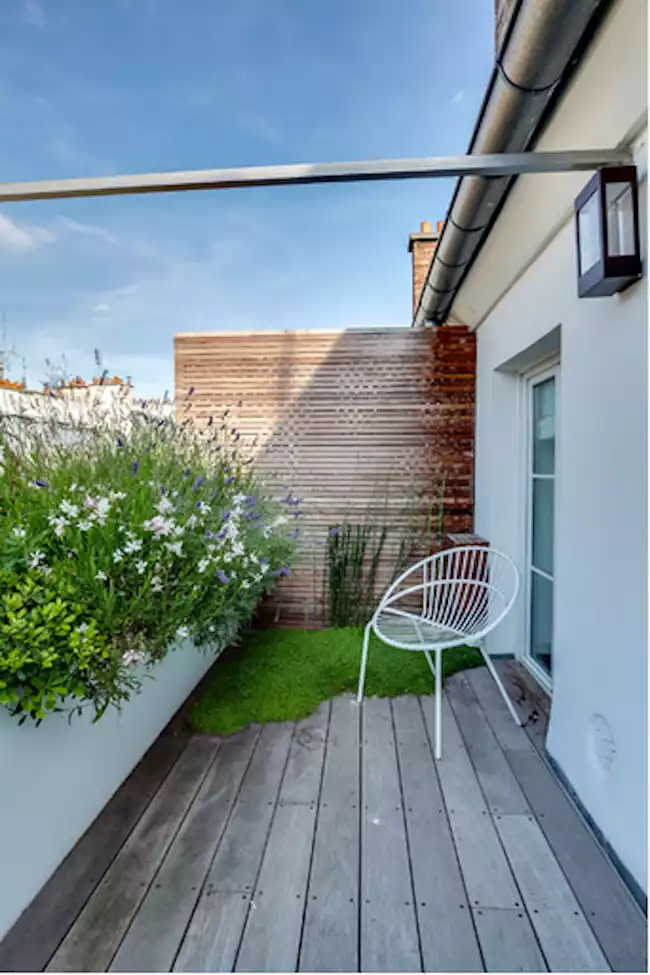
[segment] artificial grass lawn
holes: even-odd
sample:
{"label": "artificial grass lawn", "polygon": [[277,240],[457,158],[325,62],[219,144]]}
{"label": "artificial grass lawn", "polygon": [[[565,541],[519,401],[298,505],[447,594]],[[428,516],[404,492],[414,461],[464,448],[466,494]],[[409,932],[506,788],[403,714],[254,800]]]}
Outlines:
{"label": "artificial grass lawn", "polygon": [[[252,723],[300,720],[311,715],[321,702],[346,691],[357,691],[363,632],[362,628],[333,628],[324,630],[292,630],[274,629],[250,632],[244,636],[242,646],[227,649],[219,659],[201,697],[189,713],[189,722],[196,731],[213,734],[228,735]],[[422,652],[401,651],[382,644],[373,634],[371,638],[365,685],[365,696],[392,697],[404,694],[430,694],[433,689],[433,677]],[[461,647],[443,652],[443,676],[482,664],[482,659],[478,650]]]}

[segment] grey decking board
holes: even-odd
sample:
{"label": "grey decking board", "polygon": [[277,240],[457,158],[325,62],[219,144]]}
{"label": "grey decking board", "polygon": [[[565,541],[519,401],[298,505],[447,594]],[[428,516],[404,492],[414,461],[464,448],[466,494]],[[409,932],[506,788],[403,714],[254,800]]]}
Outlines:
{"label": "grey decking board", "polygon": [[362,799],[363,805],[361,843],[360,971],[382,972],[421,971],[421,960],[400,786],[390,705],[388,699],[366,699],[362,707]]}
{"label": "grey decking board", "polygon": [[209,888],[225,892],[244,892],[253,890],[266,843],[286,764],[294,728],[293,723],[266,725],[262,730],[254,755],[246,774],[236,803],[207,880]]}
{"label": "grey decking board", "polygon": [[126,972],[131,971],[164,972],[170,970],[190,919],[253,751],[259,731],[249,728],[224,742],[135,917],[109,970]]}
{"label": "grey decking board", "polygon": [[446,682],[446,691],[490,811],[494,814],[524,814],[528,812],[528,804],[488,722],[464,674],[458,673]]}
{"label": "grey decking board", "polygon": [[185,746],[186,741],[163,734],[151,747],[0,943],[0,971],[27,972],[44,969],[109,866]]}
{"label": "grey decking board", "polygon": [[647,926],[645,917],[584,822],[580,814],[548,766],[537,754],[506,751],[507,758],[553,851],[594,931],[613,970],[625,972],[647,971]]}
{"label": "grey decking board", "polygon": [[539,826],[531,816],[497,816],[496,825],[523,896],[526,907],[551,970],[556,971],[608,971],[609,967],[597,941],[556,859]]}
{"label": "grey decking board", "polygon": [[219,892],[211,889],[198,905],[187,934],[173,968],[174,972],[232,972],[242,932],[249,909],[251,894],[236,892]]}
{"label": "grey decking board", "polygon": [[544,972],[548,969],[529,919],[524,910],[476,909],[473,914],[485,962],[485,972]]}
{"label": "grey decking board", "polygon": [[[512,909],[520,907],[520,897],[473,767],[449,702],[445,693],[443,699],[442,742],[442,757],[436,764],[464,879],[470,901],[473,907],[490,907]],[[432,743],[433,703],[424,697],[421,701],[428,732]]]}
{"label": "grey decking board", "polygon": [[253,898],[255,908],[250,910],[237,958],[235,970],[246,972],[294,972],[297,967],[316,815],[316,809],[311,805],[291,803],[277,807]]}
{"label": "grey decking board", "polygon": [[358,966],[359,857],[360,832],[359,729],[360,710],[351,696],[337,698],[331,702],[331,711],[307,902],[298,969],[309,972],[343,972],[356,971]]}
{"label": "grey decking board", "polygon": [[483,971],[482,961],[461,873],[418,697],[406,696],[393,700],[392,706],[397,743],[412,873],[418,917],[423,967],[426,972],[458,972]]}
{"label": "grey decking board", "polygon": [[322,702],[312,716],[297,723],[282,784],[280,804],[293,803],[316,804],[319,794],[322,772],[322,766],[329,719],[330,702]]}
{"label": "grey decking board", "polygon": [[519,662],[509,659],[495,659],[494,664],[519,715],[527,735],[534,746],[540,753],[544,750],[549,718],[549,697]]}
{"label": "grey decking board", "polygon": [[486,716],[496,738],[503,749],[513,749],[532,750],[534,746],[524,728],[517,726],[506,706],[494,680],[485,666],[464,671],[464,676],[469,683]]}
{"label": "grey decking board", "polygon": [[48,971],[106,971],[122,938],[207,771],[219,746],[214,741],[191,739],[184,751],[67,935],[48,966]]}

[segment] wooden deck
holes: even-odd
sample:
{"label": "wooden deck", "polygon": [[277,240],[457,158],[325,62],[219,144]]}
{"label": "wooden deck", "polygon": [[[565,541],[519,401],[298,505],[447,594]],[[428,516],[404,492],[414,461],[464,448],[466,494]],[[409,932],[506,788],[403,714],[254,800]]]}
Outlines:
{"label": "wooden deck", "polygon": [[160,739],[0,945],[0,971],[100,971],[391,972],[438,971],[646,971],[645,918],[537,749],[540,727],[521,693],[528,729],[513,724],[486,670],[480,669],[450,678],[445,691],[442,762],[434,763],[431,750],[432,698],[368,699],[361,709],[347,696],[322,705],[314,716],[302,722],[250,728],[226,740],[200,736]]}

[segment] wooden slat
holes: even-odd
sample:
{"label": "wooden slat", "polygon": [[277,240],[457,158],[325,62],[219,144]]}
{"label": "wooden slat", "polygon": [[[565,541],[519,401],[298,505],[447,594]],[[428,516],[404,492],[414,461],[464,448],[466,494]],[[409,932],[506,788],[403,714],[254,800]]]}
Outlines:
{"label": "wooden slat", "polygon": [[258,733],[257,729],[247,729],[224,742],[169,851],[129,929],[111,966],[111,971],[165,972],[170,970],[191,916],[256,743]]}
{"label": "wooden slat", "polygon": [[537,754],[511,750],[505,753],[539,824],[595,933],[613,970],[625,972],[647,972],[647,925],[645,917],[587,827],[578,811],[552,772]]}
{"label": "wooden slat", "polygon": [[106,971],[123,936],[215,756],[218,746],[213,740],[195,738],[190,741],[157,794],[53,957],[47,970],[56,972],[79,971]]}
{"label": "wooden slat", "polygon": [[[329,527],[345,519],[364,523],[370,515],[377,524],[388,523],[393,539],[398,539],[411,515],[424,535],[427,515],[433,505],[436,511],[443,478],[446,484],[444,527],[446,531],[471,529],[472,490],[474,337],[463,326],[434,330],[350,330],[326,334],[312,332],[184,335],[175,336],[176,409],[185,416],[187,394],[191,388],[191,414],[200,424],[213,415],[218,424],[228,408],[228,430],[236,427],[258,470],[269,485],[281,485],[303,498],[301,528],[309,540],[308,557],[300,559],[290,579],[284,581],[270,601],[270,618],[279,613],[279,622],[294,625],[308,615],[309,626],[324,622],[321,600],[324,548],[316,546],[314,539],[325,540]],[[377,588],[384,588],[395,566],[388,545],[382,556]],[[316,564],[318,598],[314,606],[314,559]],[[413,504],[405,505],[405,482]]]}
{"label": "wooden slat", "polygon": [[330,702],[323,702],[312,716],[297,723],[282,784],[280,799],[280,806],[290,803],[315,804],[318,799],[321,781],[322,769],[330,710]]}
{"label": "wooden slat", "polygon": [[231,972],[234,966],[242,932],[250,906],[251,897],[250,893],[233,892],[220,892],[210,888],[200,908],[195,914],[173,968],[174,972]]}
{"label": "wooden slat", "polygon": [[551,970],[578,972],[591,971],[598,972],[609,971],[609,966],[590,927],[568,883],[539,826],[531,816],[513,816],[496,816],[496,824],[519,886],[532,923]]}
{"label": "wooden slat", "polygon": [[25,911],[0,944],[0,971],[30,972],[43,970],[71,926],[185,746],[184,740],[163,734],[152,746]]}
{"label": "wooden slat", "polygon": [[519,749],[531,752],[534,746],[523,728],[516,725],[503,700],[494,680],[485,666],[468,671],[464,674],[468,680],[497,740],[503,749]]}
{"label": "wooden slat", "polygon": [[297,966],[316,814],[314,806],[293,803],[277,807],[258,882],[253,897],[254,908],[249,913],[235,969],[244,972],[294,972]]}
{"label": "wooden slat", "polygon": [[483,972],[481,957],[455,849],[418,698],[413,696],[405,696],[392,701],[412,873],[419,926],[424,972]]}
{"label": "wooden slat", "polygon": [[475,909],[474,919],[485,963],[485,972],[544,972],[548,970],[544,957],[541,951],[529,919],[523,910],[519,911],[495,909]]}
{"label": "wooden slat", "polygon": [[[442,742],[442,759],[436,763],[469,898],[474,907],[491,907],[511,909],[521,908],[519,895],[489,812],[450,705],[445,694],[443,698]],[[422,698],[423,711],[430,737],[433,742],[433,699]]]}
{"label": "wooden slat", "polygon": [[243,781],[241,789],[178,955],[177,970],[216,971],[232,970],[246,920],[252,892],[256,882],[274,813],[294,731],[293,723],[266,725],[260,733],[256,749]]}
{"label": "wooden slat", "polygon": [[529,811],[528,804],[479,704],[464,674],[454,674],[446,683],[445,688],[480,784],[492,814],[524,814]]}
{"label": "wooden slat", "polygon": [[366,972],[412,972],[421,970],[421,959],[402,801],[389,700],[372,698],[365,701],[362,707],[362,795],[364,808],[362,816],[361,863],[360,970]]}
{"label": "wooden slat", "polygon": [[247,772],[229,823],[207,879],[208,886],[215,890],[242,892],[252,891],[257,876],[279,792],[294,729],[293,723],[266,725],[261,733],[257,748]]}
{"label": "wooden slat", "polygon": [[299,970],[309,972],[356,972],[358,965],[358,946],[360,802],[359,757],[359,709],[351,695],[334,699],[332,706],[308,895],[301,948]]}

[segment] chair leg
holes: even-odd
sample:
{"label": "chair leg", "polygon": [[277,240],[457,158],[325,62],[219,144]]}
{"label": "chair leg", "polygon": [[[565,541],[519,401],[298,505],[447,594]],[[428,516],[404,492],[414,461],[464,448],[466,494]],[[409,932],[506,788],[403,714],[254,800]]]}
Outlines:
{"label": "chair leg", "polygon": [[435,754],[436,760],[440,760],[442,756],[442,730],[441,726],[442,708],[442,652],[436,649],[435,682]]}
{"label": "chair leg", "polygon": [[365,629],[364,634],[362,654],[357,697],[357,703],[361,703],[363,699],[364,687],[368,650],[370,633],[370,624],[368,624]]}
{"label": "chair leg", "polygon": [[430,669],[435,678],[436,671],[431,656],[430,650],[424,650],[424,654],[427,660]]}
{"label": "chair leg", "polygon": [[516,724],[521,727],[522,723],[512,702],[490,657],[485,650],[482,642],[478,647],[485,661],[486,665],[494,680]]}

